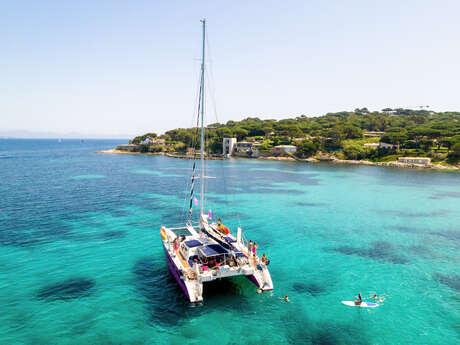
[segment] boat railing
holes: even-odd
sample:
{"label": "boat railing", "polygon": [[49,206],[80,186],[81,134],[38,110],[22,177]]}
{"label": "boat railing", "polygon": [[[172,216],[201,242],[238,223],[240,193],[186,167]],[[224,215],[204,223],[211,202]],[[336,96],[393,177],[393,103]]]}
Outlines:
{"label": "boat railing", "polygon": [[249,242],[246,238],[242,232],[241,234],[241,244],[246,248],[248,248],[248,242]]}

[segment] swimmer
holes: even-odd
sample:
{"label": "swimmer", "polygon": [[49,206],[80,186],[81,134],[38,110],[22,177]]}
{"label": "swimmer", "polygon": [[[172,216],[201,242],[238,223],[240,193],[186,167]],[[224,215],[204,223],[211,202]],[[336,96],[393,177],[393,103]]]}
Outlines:
{"label": "swimmer", "polygon": [[372,298],[376,301],[378,302],[382,302],[384,301],[384,297],[378,297],[375,293]]}
{"label": "swimmer", "polygon": [[284,300],[286,302],[290,302],[288,295],[283,296],[285,297],[279,297],[279,299]]}

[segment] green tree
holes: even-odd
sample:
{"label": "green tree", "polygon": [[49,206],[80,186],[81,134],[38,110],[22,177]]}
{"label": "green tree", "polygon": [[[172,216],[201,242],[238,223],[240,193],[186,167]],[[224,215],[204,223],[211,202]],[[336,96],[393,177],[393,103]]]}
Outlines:
{"label": "green tree", "polygon": [[280,124],[278,128],[279,135],[289,137],[289,139],[292,139],[294,137],[301,136],[304,134],[296,124]]}
{"label": "green tree", "polygon": [[408,139],[407,130],[403,128],[397,127],[391,127],[393,128],[389,128],[381,138],[381,142],[397,145],[399,145]]}
{"label": "green tree", "polygon": [[419,146],[427,153],[434,144],[433,140],[426,138],[421,138],[418,142]]}
{"label": "green tree", "polygon": [[458,163],[460,160],[460,142],[456,143],[452,146],[452,151],[449,153],[448,158],[449,162],[454,163]]}
{"label": "green tree", "polygon": [[341,131],[343,134],[345,139],[355,139],[362,138],[362,130],[358,127],[354,125],[351,124],[347,124],[342,127]]}
{"label": "green tree", "polygon": [[296,155],[299,157],[309,157],[317,153],[319,148],[319,147],[318,143],[308,139],[304,139],[299,143],[297,144],[297,148]]}
{"label": "green tree", "polygon": [[448,151],[449,151],[453,144],[455,144],[455,141],[451,138],[443,138],[440,140],[440,144],[445,147],[447,147]]}
{"label": "green tree", "polygon": [[358,144],[352,144],[354,145],[349,145],[345,146],[343,151],[347,159],[357,160],[361,159],[366,158],[367,154],[367,150],[362,145]]}
{"label": "green tree", "polygon": [[274,130],[272,126],[266,125],[261,128],[261,129],[264,133],[266,138],[267,137],[274,131],[272,130]]}
{"label": "green tree", "polygon": [[248,136],[249,132],[249,131],[243,128],[239,127],[235,127],[234,129],[233,127],[233,136],[235,136],[239,142],[240,141],[241,141]]}

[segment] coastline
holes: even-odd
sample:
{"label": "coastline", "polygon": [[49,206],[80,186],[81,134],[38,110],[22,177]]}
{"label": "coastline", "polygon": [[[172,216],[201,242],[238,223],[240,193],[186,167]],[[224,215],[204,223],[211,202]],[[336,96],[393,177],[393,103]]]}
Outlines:
{"label": "coastline", "polygon": [[436,164],[424,165],[419,164],[403,163],[395,161],[385,162],[373,162],[365,160],[352,160],[330,159],[323,159],[310,158],[304,159],[289,157],[272,157],[259,157],[256,159],[267,160],[285,161],[298,162],[317,163],[324,162],[335,164],[363,165],[372,166],[396,167],[399,168],[424,169],[446,171],[459,171],[460,169],[459,167],[451,166],[444,166],[440,164]]}
{"label": "coastline", "polygon": [[[259,157],[255,158],[247,157],[235,157],[240,158],[266,160],[294,162],[315,163],[323,163],[325,162],[333,164],[365,165],[370,166],[379,166],[388,167],[405,168],[416,169],[433,170],[449,172],[458,172],[460,168],[455,166],[444,166],[440,164],[421,165],[419,164],[403,163],[395,161],[385,162],[373,162],[365,160],[352,160],[330,159],[324,159],[308,158],[304,159],[282,156],[268,156],[266,157]],[[114,149],[97,151],[94,153],[107,154],[116,154],[139,155],[166,156],[171,158],[192,159],[195,157],[184,154],[175,154],[160,152],[147,152],[143,153],[139,152],[131,152]],[[207,157],[208,160],[225,160],[225,158],[215,157]]]}
{"label": "coastline", "polygon": [[[137,155],[143,155],[160,156],[164,156],[172,158],[187,159],[194,159],[195,157],[194,155],[180,154],[176,153],[156,152],[137,152],[125,151],[114,149],[108,149],[110,150],[105,150],[97,151],[94,153],[105,154],[114,154]],[[208,156],[210,157],[205,157],[206,160],[224,160],[227,158],[222,157]]]}

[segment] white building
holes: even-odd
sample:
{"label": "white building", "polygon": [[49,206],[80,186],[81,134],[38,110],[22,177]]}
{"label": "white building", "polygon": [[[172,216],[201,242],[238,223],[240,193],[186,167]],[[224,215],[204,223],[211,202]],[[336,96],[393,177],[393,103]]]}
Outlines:
{"label": "white building", "polygon": [[399,157],[397,162],[413,164],[426,165],[424,166],[429,165],[431,164],[431,160],[430,158],[422,157]]}
{"label": "white building", "polygon": [[274,152],[279,153],[284,153],[282,152],[289,153],[295,153],[296,151],[296,146],[290,145],[279,145],[274,147]]}
{"label": "white building", "polygon": [[363,146],[365,147],[378,148],[380,144],[378,143],[364,143]]}
{"label": "white building", "polygon": [[252,150],[253,143],[251,142],[238,142],[236,145],[236,147],[237,151],[242,152],[248,152]]}
{"label": "white building", "polygon": [[237,139],[235,138],[223,138],[223,155],[232,154],[235,148],[237,141]]}
{"label": "white building", "polygon": [[399,150],[399,144],[397,145],[395,145],[383,142],[380,142],[379,145],[380,148],[397,148],[395,149]]}
{"label": "white building", "polygon": [[384,132],[376,131],[368,131],[363,133],[364,137],[380,137],[384,135]]}

